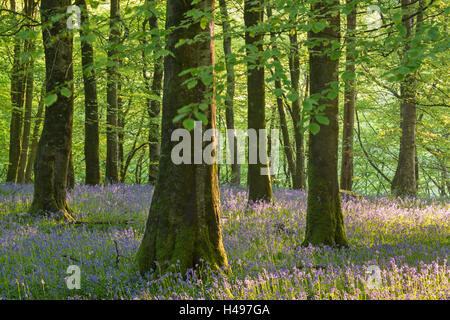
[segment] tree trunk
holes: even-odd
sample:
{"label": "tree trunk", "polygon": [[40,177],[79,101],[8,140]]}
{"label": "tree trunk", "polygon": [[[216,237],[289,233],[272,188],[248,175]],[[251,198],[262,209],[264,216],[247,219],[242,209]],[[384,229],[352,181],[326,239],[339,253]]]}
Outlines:
{"label": "tree trunk", "polygon": [[[282,134],[283,149],[286,156],[287,161],[290,174],[292,178],[292,187],[295,183],[294,181],[296,172],[294,154],[292,150],[289,134],[285,112],[283,99],[281,95],[277,95],[276,100],[280,121],[281,126]],[[277,51],[277,47],[275,35],[274,33],[271,33],[271,39],[272,47],[273,51]],[[277,77],[275,80],[275,90],[282,90],[281,80]],[[282,69],[282,67],[279,60],[277,56],[272,57],[276,63],[275,66],[275,74],[278,65]],[[267,7],[267,16],[269,19],[272,15],[272,8],[269,4]]]}
{"label": "tree trunk", "polygon": [[[33,57],[31,57],[26,69],[26,90],[25,109],[23,129],[22,138],[22,145],[17,178],[17,183],[21,184],[25,182],[25,177],[27,161],[29,150],[29,146],[31,126],[31,121],[33,98],[34,78],[34,74],[33,70],[34,66],[34,61]],[[34,46],[32,41],[27,41],[25,46],[27,51],[31,52]]]}
{"label": "tree trunk", "polygon": [[[31,126],[32,107],[33,101],[34,77],[34,59],[31,54],[34,49],[34,41],[27,39],[24,44],[24,52],[30,53],[29,60],[25,62],[25,83],[26,87],[25,92],[25,108],[23,129],[22,138],[22,145],[17,176],[17,183],[21,184],[25,182],[25,177],[27,161],[29,150],[29,145]],[[26,16],[30,18],[34,18],[35,5],[33,0],[26,0],[24,3],[24,11]],[[29,27],[28,30],[31,31],[33,27]]]}
{"label": "tree trunk", "polygon": [[[143,51],[144,67],[144,79],[147,84],[147,88],[152,97],[147,98],[147,109],[150,117],[149,128],[149,172],[148,179],[150,184],[156,184],[158,173],[158,166],[160,154],[160,135],[159,131],[160,121],[160,102],[154,97],[160,97],[161,93],[163,73],[163,56],[154,59],[153,79],[151,85],[150,85],[145,54],[145,47]],[[160,43],[160,39],[157,16],[153,14],[144,22],[143,26],[144,34],[148,23],[148,25],[151,30],[152,40],[155,44],[155,50],[158,51],[162,50]],[[151,11],[155,4],[155,0],[146,0],[147,11]],[[145,42],[147,44],[146,39]]]}
{"label": "tree trunk", "polygon": [[[32,211],[58,212],[60,216],[64,215],[67,219],[72,220],[66,198],[67,175],[71,150],[73,115],[73,94],[68,98],[60,92],[63,87],[67,88],[73,93],[72,36],[67,30],[65,12],[70,0],[41,0],[41,18],[43,25],[43,38],[46,68],[46,95],[52,93],[57,95],[57,100],[51,105],[46,107],[44,125],[38,147],[36,164],[34,169],[35,173],[34,194],[32,206]],[[54,16],[62,15],[60,19],[54,22]]]}
{"label": "tree trunk", "polygon": [[[292,116],[294,124],[294,133],[296,148],[296,158],[295,172],[293,176],[293,189],[306,189],[305,165],[304,142],[304,137],[301,125],[300,126],[301,117],[300,100],[299,98],[292,102]],[[294,30],[294,32],[289,34],[291,50],[290,48],[289,65],[290,75],[291,81],[291,85],[295,93],[299,94],[300,65],[298,44],[297,37],[297,30]]]}
{"label": "tree trunk", "polygon": [[[391,190],[393,195],[402,197],[407,196],[415,196],[417,192],[416,177],[416,168],[415,161],[416,155],[415,136],[417,112],[416,101],[416,77],[414,73],[408,73],[402,81],[400,85],[401,101],[400,100],[401,123],[401,132],[399,156],[396,172],[392,181]],[[409,40],[412,34],[413,23],[411,18],[403,20],[403,24],[406,29],[406,34],[404,38],[405,44],[403,54],[403,59],[407,59],[407,51],[410,49]],[[411,11],[410,4],[410,0],[401,0],[402,9],[406,11],[405,15],[409,15]]]}
{"label": "tree trunk", "polygon": [[73,156],[71,152],[69,160],[69,166],[67,180],[67,187],[69,190],[73,190],[75,186],[75,177],[73,161]]}
{"label": "tree trunk", "polygon": [[[21,54],[22,48],[21,41],[17,35],[14,39],[13,56],[13,65],[11,79],[11,100],[12,110],[10,126],[9,160],[8,165],[7,177],[6,182],[16,182],[19,164],[20,161],[23,112],[25,77],[25,65],[21,58]],[[11,0],[10,3],[12,11],[16,11],[15,0]]]}
{"label": "tree trunk", "polygon": [[[249,143],[248,179],[249,201],[257,201],[261,200],[270,202],[273,201],[273,195],[270,174],[265,175],[261,174],[263,170],[269,169],[269,165],[267,156],[267,143],[259,143],[261,139],[266,139],[267,137],[262,136],[258,130],[266,128],[265,111],[265,80],[264,67],[261,63],[261,57],[263,50],[263,46],[264,34],[260,32],[250,32],[249,29],[259,25],[263,22],[263,0],[244,0],[244,17],[246,29],[245,36],[245,43],[249,46],[256,46],[257,52],[251,52],[247,47],[247,79],[248,121],[248,130],[255,129],[258,143],[254,146],[253,151],[258,154],[256,163],[250,163],[250,155],[251,149]],[[264,155],[262,159],[258,155]],[[259,150],[264,147],[266,150]],[[256,68],[251,69],[252,65]]]}
{"label": "tree trunk", "polygon": [[120,42],[120,13],[119,0],[111,0],[110,5],[110,31],[108,52],[107,83],[107,126],[106,130],[107,134],[107,156],[106,163],[105,182],[110,184],[119,183],[119,165],[118,134],[117,130],[118,126],[118,71],[117,46]]}
{"label": "tree trunk", "polygon": [[[205,112],[208,122],[207,126],[203,126],[203,130],[209,128],[215,129],[216,110],[213,98],[204,98],[212,89],[201,83],[191,89],[182,84],[190,75],[180,77],[179,73],[186,69],[214,65],[214,44],[212,39],[204,37],[192,44],[186,44],[176,47],[181,39],[193,39],[196,35],[207,34],[214,35],[214,21],[210,21],[203,30],[201,23],[192,23],[186,28],[177,28],[166,37],[167,49],[174,54],[165,57],[164,70],[161,153],[158,179],[152,200],[143,240],[137,253],[137,260],[140,272],[144,273],[156,267],[155,260],[159,263],[158,270],[164,271],[171,264],[178,264],[182,274],[189,268],[195,268],[196,264],[202,265],[202,259],[216,269],[228,266],[226,254],[222,244],[219,210],[219,192],[217,176],[217,164],[193,164],[191,156],[191,164],[183,164],[175,165],[171,160],[171,152],[177,142],[171,141],[172,132],[181,125],[172,121],[181,107],[193,103],[207,102],[210,106]],[[191,0],[186,2],[178,1],[167,1],[166,29],[179,26],[185,18],[185,13],[194,8],[213,11],[214,4],[213,0],[202,0],[193,5]],[[191,148],[193,148],[193,139],[191,139]],[[167,260],[169,265],[163,264]]]}
{"label": "tree trunk", "polygon": [[[307,38],[312,41],[316,40],[320,42],[314,46],[310,45],[310,63],[309,67],[310,75],[310,96],[320,96],[317,107],[326,105],[324,112],[329,121],[329,125],[320,125],[320,131],[316,134],[310,133],[309,144],[308,173],[308,195],[305,239],[303,245],[317,245],[321,244],[333,246],[347,246],[348,242],[345,234],[338,183],[338,177],[337,166],[339,129],[338,124],[338,88],[333,89],[332,84],[336,85],[338,80],[338,59],[332,59],[330,53],[332,41],[339,41],[340,34],[339,29],[340,25],[339,14],[335,14],[336,7],[340,4],[337,0],[331,3],[321,2],[312,5],[312,11],[315,16],[326,20],[329,26],[317,33],[310,31]],[[326,97],[322,95],[322,91],[329,89],[334,93],[334,98],[330,96],[330,92]],[[311,118],[312,122],[317,120]]]}
{"label": "tree trunk", "polygon": [[238,155],[239,150],[238,141],[235,130],[234,117],[234,112],[233,108],[234,104],[235,86],[235,78],[234,65],[229,59],[232,53],[232,40],[229,34],[231,30],[226,2],[225,0],[219,0],[220,7],[222,18],[222,26],[224,35],[223,42],[223,48],[225,56],[225,61],[227,73],[227,97],[225,103],[226,108],[225,113],[227,130],[231,130],[232,134],[227,135],[228,143],[232,157],[231,172],[231,185],[240,185],[240,165],[238,161],[239,153]]}
{"label": "tree trunk", "polygon": [[346,73],[347,77],[344,81],[345,88],[344,91],[344,116],[343,125],[342,148],[340,187],[341,189],[350,191],[352,190],[353,172],[353,139],[354,127],[355,93],[355,55],[355,43],[353,34],[356,28],[356,6],[352,0],[347,0],[347,5],[352,7],[352,11],[347,16],[346,58]]}
{"label": "tree trunk", "polygon": [[[117,121],[118,125],[117,127],[118,149],[118,158],[119,180],[122,184],[125,181],[121,179],[121,174],[124,169],[124,143],[125,135],[124,137],[125,129],[125,115],[123,110],[122,87],[120,74],[118,74],[118,84],[117,88],[118,90],[117,97],[118,95],[117,102]],[[121,59],[118,65],[121,66]]]}
{"label": "tree trunk", "polygon": [[98,104],[96,79],[96,75],[94,65],[94,56],[93,45],[85,38],[91,33],[89,29],[89,17],[87,5],[85,0],[77,0],[76,3],[81,9],[81,22],[82,28],[80,28],[81,48],[81,52],[85,102],[85,137],[84,144],[85,166],[85,184],[90,185],[97,185],[101,183],[101,175],[99,155],[99,127]]}
{"label": "tree trunk", "polygon": [[42,117],[44,109],[44,105],[43,101],[45,94],[45,86],[43,83],[41,90],[41,94],[37,112],[35,118],[35,122],[32,135],[32,141],[29,154],[28,152],[28,157],[25,176],[25,183],[32,183],[32,175],[38,147],[39,137],[40,126],[42,121]]}

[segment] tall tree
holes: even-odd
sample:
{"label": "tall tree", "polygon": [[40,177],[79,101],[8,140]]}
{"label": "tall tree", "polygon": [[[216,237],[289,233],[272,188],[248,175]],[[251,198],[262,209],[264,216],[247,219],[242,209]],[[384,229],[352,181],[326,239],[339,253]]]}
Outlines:
{"label": "tall tree", "polygon": [[[273,195],[270,174],[265,175],[261,174],[261,169],[266,170],[269,168],[268,157],[266,163],[260,163],[266,159],[261,159],[260,154],[267,158],[267,143],[258,143],[267,137],[260,134],[260,129],[266,129],[265,108],[265,77],[262,56],[263,49],[264,33],[255,29],[262,24],[264,13],[263,4],[264,0],[244,0],[244,18],[246,30],[245,35],[245,39],[247,59],[247,84],[248,116],[248,130],[252,129],[256,130],[257,142],[253,150],[259,158],[256,163],[250,163],[250,144],[249,146],[248,179],[249,201],[273,201]],[[262,148],[266,150],[259,150]]]}
{"label": "tall tree", "polygon": [[323,112],[328,119],[328,125],[320,124],[314,116],[310,121],[321,128],[317,134],[310,133],[309,142],[308,173],[308,188],[307,211],[305,239],[302,245],[315,245],[322,244],[334,246],[346,246],[348,242],[345,234],[338,183],[337,161],[338,157],[338,137],[339,133],[338,120],[338,59],[332,57],[331,50],[333,44],[339,43],[340,31],[340,17],[338,9],[339,1],[335,0],[331,2],[317,2],[311,5],[311,10],[314,15],[312,23],[321,20],[326,21],[327,26],[317,33],[312,30],[308,33],[309,48],[310,96],[318,98],[316,108],[320,110],[324,108]]}
{"label": "tall tree", "polygon": [[[397,168],[391,186],[391,193],[397,196],[415,196],[417,192],[416,175],[416,143],[415,139],[416,135],[417,106],[416,97],[416,90],[417,82],[415,72],[409,72],[400,83],[400,93],[401,97],[400,106],[401,124],[400,126],[401,130],[400,147]],[[410,49],[410,43],[413,32],[413,18],[408,17],[412,14],[411,0],[401,0],[401,6],[404,13],[402,21],[404,27],[406,31],[404,37],[404,47],[402,55],[403,64],[407,65],[409,57],[408,52]]]}
{"label": "tall tree", "polygon": [[35,116],[35,121],[33,129],[32,138],[30,149],[30,152],[28,153],[28,157],[25,176],[25,183],[29,183],[32,182],[32,175],[34,168],[34,164],[36,157],[38,147],[39,137],[40,126],[42,121],[42,117],[44,110],[44,103],[43,101],[45,93],[45,84],[43,84],[41,90],[41,94],[38,106],[38,109]]}
{"label": "tall tree", "polygon": [[119,182],[119,161],[118,128],[118,52],[117,48],[120,42],[120,9],[119,0],[110,0],[110,16],[109,39],[107,57],[108,55],[107,78],[107,126],[106,130],[107,134],[107,156],[106,163],[105,182],[113,184]]}
{"label": "tall tree", "polygon": [[[34,87],[34,56],[33,58],[34,42],[31,38],[24,41],[24,53],[26,53],[27,58],[25,70],[25,108],[23,125],[22,142],[21,152],[17,176],[17,183],[24,183],[25,181],[26,168],[29,150],[29,146],[31,126],[31,122]],[[24,5],[24,10],[25,14],[29,19],[33,19],[35,10],[37,4],[32,0],[25,0]],[[31,31],[33,27],[28,27],[28,30]]]}
{"label": "tall tree", "polygon": [[[300,124],[301,118],[300,97],[299,97],[292,102],[292,116],[294,124],[294,134],[296,149],[296,154],[295,161],[296,159],[295,171],[293,177],[293,189],[306,189],[305,165],[304,142],[304,136],[302,128]],[[297,35],[297,30],[295,28],[289,35],[290,43],[289,66],[291,85],[294,93],[299,94],[300,66],[299,49]]]}
{"label": "tall tree", "polygon": [[345,41],[346,43],[346,60],[344,86],[344,114],[343,125],[342,148],[341,172],[340,179],[340,189],[351,191],[352,189],[353,173],[353,140],[354,124],[355,102],[355,45],[354,32],[356,28],[356,4],[354,0],[346,0],[346,4],[351,11],[347,16],[347,29]]}
{"label": "tall tree", "polygon": [[[158,27],[158,18],[156,14],[156,1],[152,0],[146,0],[146,9],[149,14],[148,18],[144,20],[143,27],[144,33],[146,33],[147,27],[150,29],[151,39],[155,48],[155,58],[152,65],[154,66],[152,83],[150,84],[148,65],[146,55],[146,48],[143,49],[143,54],[144,66],[143,73],[147,88],[147,89],[151,96],[147,98],[147,108],[150,120],[149,123],[149,175],[148,179],[150,184],[156,184],[158,173],[158,165],[160,153],[160,135],[159,131],[160,123],[160,103],[158,99],[161,95],[163,72],[163,57],[158,51],[162,50],[160,42],[160,31]],[[147,40],[145,36],[144,42],[147,46]]]}
{"label": "tall tree", "polygon": [[84,87],[85,111],[85,137],[84,144],[85,166],[85,183],[89,185],[97,185],[101,183],[101,178],[99,154],[99,127],[98,104],[96,79],[96,75],[94,65],[94,49],[90,40],[92,33],[90,30],[88,9],[85,0],[77,0],[76,3],[80,8],[81,14],[81,26],[80,30],[82,70]]}
{"label": "tall tree", "polygon": [[[16,182],[16,181],[20,159],[23,116],[24,93],[25,81],[25,63],[21,57],[22,49],[22,42],[17,34],[14,38],[13,55],[13,63],[11,79],[11,102],[12,108],[10,128],[9,158],[7,176],[7,182]],[[11,11],[16,12],[16,4],[15,0],[10,0]]]}
{"label": "tall tree", "polygon": [[[287,160],[289,172],[292,179],[292,185],[294,185],[295,175],[296,174],[295,159],[290,140],[289,132],[286,117],[284,101],[282,95],[277,95],[276,99],[277,109],[279,114],[281,130],[282,132],[283,149]],[[282,66],[277,55],[278,50],[278,46],[276,42],[276,36],[274,32],[271,32],[271,39],[272,49],[274,52],[273,60],[274,58],[274,75],[282,71]],[[275,89],[281,92],[282,86],[280,77],[276,77],[275,82]],[[272,16],[272,6],[268,4],[266,12],[269,20]]]}
{"label": "tall tree", "polygon": [[232,53],[232,39],[230,34],[231,30],[227,6],[225,0],[219,0],[220,9],[222,17],[223,39],[223,48],[225,56],[225,60],[227,75],[227,88],[226,86],[227,97],[225,101],[225,113],[227,130],[230,130],[227,138],[229,142],[228,145],[230,149],[230,153],[233,157],[231,167],[231,183],[234,185],[240,185],[240,165],[238,161],[239,154],[238,153],[239,148],[238,141],[235,130],[234,110],[235,78],[234,65],[230,60]]}
{"label": "tall tree", "polygon": [[68,219],[72,219],[66,198],[67,179],[71,149],[73,114],[73,71],[72,56],[73,44],[72,31],[67,28],[66,21],[67,17],[66,10],[70,0],[41,0],[41,18],[46,70],[46,82],[47,105],[45,109],[45,116],[43,130],[39,142],[35,169],[34,195],[31,211],[35,211],[59,213],[60,218],[64,216]]}
{"label": "tall tree", "polygon": [[[171,159],[171,152],[177,142],[171,141],[172,132],[181,125],[172,121],[180,108],[191,103],[200,103],[199,98],[210,107],[204,111],[209,123],[201,129],[215,128],[216,108],[214,102],[213,89],[200,82],[190,90],[183,83],[190,75],[178,76],[182,71],[193,68],[214,66],[214,43],[212,39],[214,32],[214,21],[210,20],[206,25],[197,21],[183,28],[178,28],[186,18],[185,14],[190,10],[196,9],[212,13],[215,3],[211,0],[167,1],[166,30],[176,28],[166,36],[166,49],[174,54],[165,57],[164,68],[164,87],[163,92],[161,152],[158,179],[152,200],[145,232],[137,254],[137,261],[142,274],[156,266],[155,261],[159,262],[162,270],[168,267],[162,263],[167,260],[172,264],[178,263],[182,272],[189,268],[194,268],[196,264],[202,264],[201,259],[208,261],[213,268],[225,267],[229,264],[223,247],[220,227],[219,204],[219,192],[217,176],[217,164],[193,164],[193,151],[190,164],[174,164]],[[197,38],[195,42],[178,45],[181,39],[192,39]],[[191,139],[191,151],[195,140]],[[216,151],[214,146],[212,153]]]}

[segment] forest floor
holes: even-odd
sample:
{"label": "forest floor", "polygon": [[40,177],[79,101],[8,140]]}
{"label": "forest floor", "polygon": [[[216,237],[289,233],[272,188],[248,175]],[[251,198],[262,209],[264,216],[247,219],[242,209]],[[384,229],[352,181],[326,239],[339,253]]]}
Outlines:
{"label": "forest floor", "polygon": [[[303,191],[275,190],[275,205],[255,204],[252,211],[246,210],[246,192],[240,189],[221,188],[221,212],[224,245],[232,271],[228,276],[212,274],[206,269],[201,272],[191,272],[185,277],[175,271],[161,275],[156,272],[142,278],[136,270],[134,258],[143,233],[153,190],[152,186],[120,185],[101,187],[77,186],[69,195],[69,203],[79,221],[90,222],[68,225],[43,217],[31,217],[26,213],[32,199],[32,186],[0,185],[0,299],[252,299],[450,299],[449,283],[450,273],[447,260],[450,249],[450,205],[449,201],[399,200],[384,198],[360,199],[344,196],[342,203],[347,234],[351,245],[349,249],[335,249],[327,247],[301,247],[305,227],[306,195]],[[69,290],[66,285],[67,269],[69,265],[78,265],[81,270],[81,289]],[[381,271],[381,285],[370,290],[366,282],[370,276],[366,272],[371,265],[377,265]]]}

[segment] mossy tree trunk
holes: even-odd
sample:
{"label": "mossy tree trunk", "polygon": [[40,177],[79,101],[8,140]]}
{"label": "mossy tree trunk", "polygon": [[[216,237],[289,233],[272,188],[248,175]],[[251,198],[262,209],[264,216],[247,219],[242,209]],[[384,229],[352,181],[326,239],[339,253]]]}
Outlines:
{"label": "mossy tree trunk", "polygon": [[84,144],[85,166],[85,183],[88,185],[97,185],[101,183],[101,176],[99,154],[99,127],[98,104],[96,78],[96,74],[94,66],[94,52],[93,47],[88,38],[91,33],[89,23],[89,17],[87,5],[85,0],[77,0],[76,3],[81,9],[81,26],[80,30],[81,44],[81,58],[83,74],[85,113],[85,139]]}
{"label": "mossy tree trunk", "polygon": [[356,6],[352,0],[347,0],[347,5],[351,6],[351,11],[347,16],[347,27],[346,48],[346,67],[345,65],[346,74],[351,74],[353,76],[344,80],[345,87],[344,92],[344,114],[343,125],[342,148],[341,173],[340,178],[340,189],[351,191],[352,189],[353,175],[353,135],[354,131],[355,93],[355,47],[354,32],[356,28]]}
{"label": "mossy tree trunk", "polygon": [[[34,169],[35,173],[34,194],[31,212],[39,211],[58,213],[68,219],[72,219],[66,199],[66,189],[71,147],[73,116],[73,94],[68,97],[61,93],[63,88],[69,89],[73,93],[72,34],[66,25],[66,10],[70,0],[41,0],[41,18],[43,26],[43,39],[45,55],[46,75],[46,94],[57,94],[57,99],[52,105],[45,107],[45,114],[44,125],[38,147],[36,164]],[[56,16],[60,16],[59,20],[54,21]]]}
{"label": "mossy tree trunk", "polygon": [[[260,139],[268,138],[260,135],[259,129],[266,129],[265,108],[265,78],[264,67],[262,64],[262,54],[263,50],[264,33],[255,30],[263,21],[264,10],[263,6],[264,0],[244,0],[244,18],[246,30],[245,35],[245,42],[247,46],[247,89],[248,111],[248,130],[255,129],[258,142],[253,150],[258,155],[256,164],[250,163],[250,149],[249,147],[248,178],[249,201],[257,201],[261,200],[270,202],[273,201],[273,197],[271,181],[269,174],[265,175],[261,174],[261,169],[265,169],[269,168],[269,164],[267,155],[267,143],[263,145],[259,143]],[[267,157],[267,162],[259,157],[260,153]],[[249,47],[256,47],[256,50],[249,49]],[[261,146],[266,150],[260,150]]]}
{"label": "mossy tree trunk", "polygon": [[[308,173],[308,191],[306,229],[303,245],[317,245],[321,244],[333,246],[347,246],[347,240],[344,227],[338,183],[337,161],[338,157],[338,137],[339,133],[338,122],[338,92],[336,87],[338,79],[338,59],[332,59],[331,52],[332,41],[339,41],[340,34],[339,30],[340,24],[337,6],[340,4],[337,0],[331,3],[319,2],[311,6],[316,19],[325,19],[328,23],[328,27],[317,33],[309,31],[308,38],[311,42],[309,46],[310,54],[310,92],[311,96],[321,95],[317,107],[325,106],[324,112],[329,121],[328,125],[320,125],[320,131],[316,134],[310,133],[309,142]],[[317,44],[313,46],[312,41]],[[312,121],[316,121],[313,117]]]}
{"label": "mossy tree trunk", "polygon": [[[145,232],[136,257],[140,272],[144,273],[156,267],[155,261],[159,262],[162,271],[169,266],[163,263],[168,260],[170,264],[178,264],[183,273],[187,268],[194,268],[196,264],[201,264],[201,259],[208,261],[213,268],[227,267],[228,263],[222,243],[219,212],[219,193],[217,175],[217,164],[192,164],[176,164],[171,161],[171,151],[178,142],[171,140],[172,131],[183,126],[179,122],[173,123],[177,110],[188,104],[204,102],[209,104],[209,108],[204,112],[209,124],[202,129],[215,128],[216,108],[212,97],[208,97],[212,89],[199,82],[194,88],[188,89],[183,83],[189,76],[178,76],[185,69],[214,65],[214,44],[212,40],[205,37],[190,44],[186,44],[176,47],[181,39],[191,39],[202,34],[206,36],[214,34],[214,21],[210,21],[203,30],[201,23],[194,23],[186,28],[178,28],[166,36],[167,49],[174,54],[166,56],[164,66],[164,85],[163,94],[161,151],[158,179],[152,200]],[[203,0],[193,5],[192,1],[167,1],[166,29],[179,26],[185,18],[185,13],[194,8],[213,11],[213,0]],[[191,138],[191,151],[194,143]]]}

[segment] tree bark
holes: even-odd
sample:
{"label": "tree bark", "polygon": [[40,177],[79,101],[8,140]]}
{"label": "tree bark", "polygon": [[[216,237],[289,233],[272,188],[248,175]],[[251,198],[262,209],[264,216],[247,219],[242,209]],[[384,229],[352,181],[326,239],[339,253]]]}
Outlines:
{"label": "tree bark", "polygon": [[[25,85],[25,64],[21,58],[22,46],[21,41],[18,36],[14,36],[13,59],[13,63],[11,79],[11,101],[12,109],[10,127],[9,159],[6,181],[15,183],[17,176],[20,159],[21,149],[22,126],[23,120],[24,89]],[[15,0],[10,1],[11,10],[16,12],[16,5]]]}
{"label": "tree bark", "polygon": [[30,150],[28,154],[27,167],[26,165],[25,182],[28,183],[32,183],[32,175],[38,147],[40,126],[42,121],[42,117],[44,110],[44,105],[43,101],[45,94],[45,86],[43,83],[41,90],[41,94],[37,112],[35,118],[35,122],[32,135],[32,140]]}
{"label": "tree bark", "polygon": [[[118,150],[118,158],[119,180],[122,184],[125,181],[121,179],[121,174],[124,168],[124,153],[125,125],[126,123],[125,118],[125,114],[123,108],[122,90],[122,86],[120,74],[117,74],[118,78],[117,89],[117,124],[118,124],[117,128]],[[122,62],[120,59],[118,65],[120,69],[121,64],[122,66]]]}
{"label": "tree bark", "polygon": [[[292,187],[295,183],[296,165],[294,155],[291,145],[288,128],[284,106],[283,98],[281,95],[277,95],[276,100],[280,121],[281,126],[282,134],[283,149],[287,160],[289,172],[292,180]],[[276,37],[274,33],[271,33],[271,39],[272,47],[273,51],[277,51]],[[282,90],[281,80],[277,77],[275,80],[275,90]],[[267,16],[269,19],[272,15],[272,8],[269,4],[267,7]],[[281,66],[280,62],[277,56],[272,57],[276,63],[274,73],[276,73],[276,65]]]}
{"label": "tree bark", "polygon": [[[24,42],[24,51],[30,54],[29,60],[25,62],[25,108],[22,138],[21,144],[22,144],[17,177],[17,183],[21,184],[25,182],[26,165],[28,156],[31,126],[31,120],[33,99],[34,79],[34,59],[32,53],[34,49],[34,41],[27,38]],[[24,11],[26,16],[30,18],[34,18],[35,5],[33,0],[26,0],[24,3]],[[28,30],[32,30],[32,27],[28,27]]]}
{"label": "tree bark", "polygon": [[75,175],[73,161],[73,156],[71,152],[69,159],[69,166],[67,178],[67,189],[72,190],[74,189],[75,185]]}
{"label": "tree bark", "polygon": [[[247,46],[255,46],[257,51],[253,52],[247,48],[247,84],[248,116],[248,130],[252,129],[256,130],[257,142],[253,150],[258,155],[263,154],[266,159],[262,159],[258,156],[257,163],[250,163],[250,146],[249,144],[248,178],[249,201],[253,202],[261,200],[271,202],[273,201],[273,195],[270,174],[264,175],[261,174],[261,169],[265,170],[269,169],[268,157],[267,156],[267,143],[260,144],[259,141],[266,138],[260,134],[259,129],[266,129],[265,110],[265,80],[264,67],[261,60],[262,58],[264,34],[260,32],[249,32],[249,28],[253,28],[263,22],[263,0],[244,0],[244,18],[246,30],[245,35],[245,42]],[[266,150],[260,150],[261,147],[266,149]]]}
{"label": "tree bark", "polygon": [[[327,21],[328,26],[318,33],[308,32],[309,41],[319,40],[319,43],[314,46],[310,43],[309,52],[310,92],[311,96],[321,96],[316,107],[325,106],[324,112],[329,121],[329,125],[320,125],[320,131],[316,134],[310,133],[309,142],[308,175],[308,192],[306,226],[305,238],[303,244],[339,246],[347,246],[348,242],[345,234],[338,183],[337,161],[338,153],[338,137],[339,133],[338,120],[338,88],[333,89],[334,96],[328,93],[325,97],[322,92],[327,89],[332,89],[332,84],[336,85],[338,80],[338,59],[332,59],[330,52],[333,41],[339,41],[340,34],[339,30],[340,24],[339,15],[336,11],[339,1],[333,1],[332,3],[318,2],[311,6],[315,19],[323,19]],[[316,121],[313,117],[310,121]]]}
{"label": "tree bark", "polygon": [[[31,212],[53,212],[72,220],[66,198],[67,177],[71,147],[73,116],[73,94],[69,98],[61,93],[62,88],[67,88],[73,93],[72,35],[67,30],[65,14],[67,7],[71,2],[67,0],[41,0],[41,18],[43,26],[43,38],[46,68],[46,94],[55,93],[58,99],[51,105],[46,107],[44,125],[38,147],[36,164],[34,169],[35,173],[34,194]],[[60,15],[59,20],[54,21],[55,17]]]}
{"label": "tree bark", "polygon": [[[22,141],[22,145],[18,171],[17,178],[17,183],[21,184],[25,182],[25,177],[27,160],[29,151],[29,146],[31,126],[31,121],[33,98],[34,78],[34,74],[33,70],[34,66],[34,61],[33,57],[31,57],[26,69],[26,90],[24,121],[23,126]],[[25,46],[27,51],[32,51],[34,46],[31,41],[27,41]]]}
{"label": "tree bark", "polygon": [[[415,137],[417,113],[416,98],[416,78],[415,73],[410,72],[405,76],[400,85],[400,89],[401,99],[400,103],[401,125],[400,149],[396,172],[392,181],[391,190],[393,195],[402,197],[407,196],[415,196],[417,192],[416,177],[416,167],[415,163],[416,155],[416,148]],[[406,29],[406,33],[404,37],[405,43],[402,59],[407,59],[407,53],[410,48],[409,41],[412,34],[413,22],[411,18],[403,20],[403,24]],[[405,17],[410,14],[410,0],[401,0],[402,10],[406,10]]]}
{"label": "tree bark", "polygon": [[107,134],[107,156],[106,163],[105,182],[110,184],[119,183],[119,164],[118,125],[118,71],[117,46],[120,42],[120,11],[119,0],[110,0],[110,31],[108,48],[107,87],[107,126],[106,130]]}
{"label": "tree bark", "polygon": [[[228,266],[227,258],[222,243],[219,210],[219,192],[217,176],[217,164],[193,164],[191,156],[191,164],[174,164],[171,159],[171,150],[178,143],[170,140],[174,129],[180,128],[180,124],[172,121],[177,114],[178,109],[191,103],[200,103],[199,98],[211,106],[205,112],[209,124],[201,129],[215,128],[216,109],[213,98],[204,98],[213,88],[206,87],[203,83],[198,83],[192,90],[181,84],[190,76],[186,75],[180,78],[179,73],[186,69],[214,65],[214,42],[209,38],[203,38],[192,44],[186,44],[176,47],[181,39],[191,39],[199,35],[214,35],[214,21],[210,20],[204,30],[199,22],[192,23],[186,28],[177,28],[166,37],[167,49],[174,54],[165,57],[164,70],[161,153],[158,179],[154,193],[143,239],[137,253],[137,260],[140,272],[144,273],[156,267],[155,260],[159,263],[158,269],[163,271],[170,266],[163,263],[168,260],[170,264],[178,264],[182,274],[189,268],[195,268],[196,264],[202,265],[202,259],[215,269]],[[166,29],[179,26],[185,18],[185,13],[194,8],[213,11],[214,5],[213,0],[202,0],[193,5],[191,1],[167,1]],[[191,148],[193,148],[193,139],[191,139]]]}
{"label": "tree bark", "polygon": [[231,30],[228,12],[226,2],[225,0],[219,0],[219,2],[222,18],[222,26],[224,35],[223,42],[223,48],[225,56],[225,60],[227,75],[227,97],[225,101],[225,113],[227,130],[231,130],[232,134],[227,135],[230,154],[233,155],[231,167],[231,185],[240,185],[240,165],[238,161],[239,153],[238,155],[239,150],[238,141],[235,130],[234,117],[234,109],[235,79],[234,64],[230,61],[230,57],[232,54],[232,39],[230,34]]}
{"label": "tree bark", "polygon": [[96,185],[101,184],[101,173],[99,155],[99,127],[98,104],[96,78],[96,74],[94,66],[94,53],[93,46],[87,38],[91,33],[89,29],[89,17],[87,5],[85,0],[77,0],[76,3],[81,9],[81,26],[80,30],[81,46],[81,57],[82,63],[85,105],[85,121],[84,125],[85,129],[84,152],[85,158],[85,184],[90,185]]}
{"label": "tree bark", "polygon": [[347,5],[352,6],[352,10],[347,16],[346,58],[346,65],[345,69],[347,75],[351,74],[353,76],[344,80],[344,116],[343,125],[342,148],[340,187],[341,189],[350,191],[352,190],[353,172],[353,136],[354,130],[355,96],[355,54],[355,43],[353,34],[356,28],[356,6],[352,0],[347,0]]}
{"label": "tree bark", "polygon": [[[301,116],[300,100],[299,98],[292,102],[292,116],[294,124],[294,135],[296,147],[296,158],[295,172],[293,176],[293,189],[306,189],[305,163],[304,138],[302,128],[300,124]],[[297,30],[294,30],[294,32],[289,34],[290,44],[289,66],[291,82],[291,85],[295,93],[299,94],[300,65],[299,56],[299,51],[297,37]]]}

